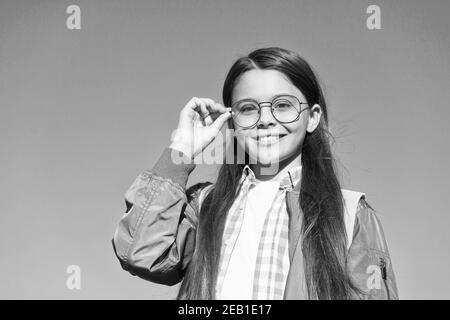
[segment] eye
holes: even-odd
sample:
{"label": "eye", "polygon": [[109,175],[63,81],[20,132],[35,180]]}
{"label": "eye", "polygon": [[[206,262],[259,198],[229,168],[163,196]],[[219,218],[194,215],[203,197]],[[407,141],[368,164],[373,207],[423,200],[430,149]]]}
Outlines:
{"label": "eye", "polygon": [[286,101],[279,101],[274,104],[273,108],[279,111],[283,111],[291,109],[293,105],[290,102]]}
{"label": "eye", "polygon": [[246,104],[241,105],[238,107],[238,111],[242,113],[249,113],[253,112],[258,111],[258,107],[255,105],[250,103],[246,103]]}
{"label": "eye", "polygon": [[276,106],[275,107],[279,109],[286,109],[291,107],[291,104],[283,102],[281,103],[276,104]]}

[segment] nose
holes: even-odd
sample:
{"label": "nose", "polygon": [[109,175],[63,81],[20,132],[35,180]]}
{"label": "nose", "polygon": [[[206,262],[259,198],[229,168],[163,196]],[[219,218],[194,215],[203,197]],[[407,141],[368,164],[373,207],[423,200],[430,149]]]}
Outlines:
{"label": "nose", "polygon": [[273,116],[271,110],[271,104],[266,104],[268,105],[260,105],[260,113],[261,111],[259,122],[258,120],[257,127],[260,128],[265,128],[267,127],[276,125],[276,120]]}

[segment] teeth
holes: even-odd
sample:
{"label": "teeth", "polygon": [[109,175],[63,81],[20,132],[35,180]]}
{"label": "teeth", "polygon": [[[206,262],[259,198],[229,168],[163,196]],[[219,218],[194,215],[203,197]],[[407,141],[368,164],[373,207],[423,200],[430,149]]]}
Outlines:
{"label": "teeth", "polygon": [[279,140],[279,136],[266,136],[264,137],[260,137],[259,140],[260,143],[269,144],[271,144],[277,142]]}

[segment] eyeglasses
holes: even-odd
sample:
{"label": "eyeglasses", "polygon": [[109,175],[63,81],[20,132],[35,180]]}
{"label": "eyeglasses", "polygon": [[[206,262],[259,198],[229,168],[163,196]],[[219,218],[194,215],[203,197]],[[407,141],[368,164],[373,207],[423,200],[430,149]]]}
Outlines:
{"label": "eyeglasses", "polygon": [[[262,105],[267,104],[265,107],[270,107],[272,115],[279,123],[289,123],[297,121],[299,119],[301,112],[310,108],[308,102],[300,102],[298,98],[292,95],[278,95],[270,102],[258,102],[252,99],[245,99],[235,102],[232,106],[232,110],[234,111],[233,120],[236,125],[243,128],[251,128],[260,120]],[[308,105],[308,106],[301,111],[301,105]]]}

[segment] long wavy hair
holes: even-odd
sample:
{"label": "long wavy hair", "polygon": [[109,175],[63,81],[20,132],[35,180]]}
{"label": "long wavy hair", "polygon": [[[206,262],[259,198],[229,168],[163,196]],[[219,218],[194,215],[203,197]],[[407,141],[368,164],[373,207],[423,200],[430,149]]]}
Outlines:
{"label": "long wavy hair", "polygon": [[[303,220],[301,232],[302,250],[308,299],[350,299],[354,289],[346,268],[347,256],[346,244],[347,240],[344,219],[344,204],[339,181],[336,174],[335,161],[330,148],[331,135],[328,130],[328,118],[327,107],[321,87],[310,65],[295,52],[277,47],[257,49],[246,56],[238,59],[232,66],[225,80],[223,88],[223,102],[226,107],[231,107],[233,88],[239,76],[252,69],[275,70],[284,74],[303,94],[310,105],[319,104],[322,110],[322,117],[316,129],[311,133],[307,132],[301,149],[302,173],[300,185],[299,204],[303,213]],[[223,164],[219,171],[217,181],[204,200],[199,215],[196,237],[196,247],[178,294],[177,299],[215,299],[215,294],[223,232],[227,214],[239,190],[239,181],[245,164],[236,163],[230,164]],[[234,152],[236,160],[236,146]]]}

